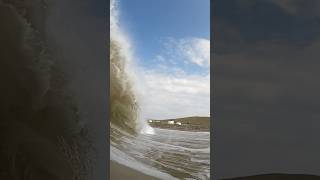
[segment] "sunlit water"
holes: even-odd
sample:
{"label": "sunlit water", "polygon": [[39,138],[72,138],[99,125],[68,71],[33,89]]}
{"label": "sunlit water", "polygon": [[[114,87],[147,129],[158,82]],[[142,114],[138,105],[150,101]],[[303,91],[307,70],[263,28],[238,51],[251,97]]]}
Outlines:
{"label": "sunlit water", "polygon": [[155,128],[151,131],[146,131],[151,133],[142,133],[135,137],[113,128],[111,130],[111,159],[147,174],[163,179],[210,179],[209,175],[210,173],[210,132],[195,132],[159,129]]}

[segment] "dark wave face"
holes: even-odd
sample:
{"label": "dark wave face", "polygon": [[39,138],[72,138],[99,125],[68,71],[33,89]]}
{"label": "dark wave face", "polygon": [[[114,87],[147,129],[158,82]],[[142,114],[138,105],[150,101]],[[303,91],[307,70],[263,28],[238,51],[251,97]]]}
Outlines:
{"label": "dark wave face", "polygon": [[13,179],[40,180],[62,180],[85,179],[89,166],[86,156],[90,148],[89,141],[87,137],[87,129],[79,123],[78,111],[71,94],[66,87],[68,83],[56,62],[57,55],[53,49],[57,48],[48,42],[47,38],[51,35],[46,33],[46,22],[47,11],[51,6],[39,0],[30,1],[14,0],[1,0],[0,5],[0,83],[0,164],[0,179],[9,180]]}

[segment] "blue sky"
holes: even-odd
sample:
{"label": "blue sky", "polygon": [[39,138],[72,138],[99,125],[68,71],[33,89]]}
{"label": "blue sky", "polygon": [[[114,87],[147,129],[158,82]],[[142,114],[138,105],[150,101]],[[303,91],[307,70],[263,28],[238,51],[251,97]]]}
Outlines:
{"label": "blue sky", "polygon": [[130,0],[116,0],[119,4],[117,11],[119,15],[118,20],[120,28],[128,40],[131,48],[130,52],[133,52],[133,60],[136,65],[136,78],[135,83],[143,116],[146,118],[163,119],[190,116],[209,116],[210,112],[210,78],[209,74],[210,60],[210,0],[138,0],[134,1]]}
{"label": "blue sky", "polygon": [[[155,64],[159,63],[157,60],[157,56],[167,50],[164,46],[168,39],[169,38],[173,38],[177,40],[181,39],[198,37],[199,38],[210,39],[210,4],[209,0],[140,0],[136,1],[128,0],[120,0],[120,17],[121,25],[129,35],[133,45],[135,53],[144,67],[154,67]],[[177,58],[177,56],[174,60],[177,66],[190,73],[198,72],[202,73],[203,69],[193,65],[183,63],[183,57]]]}

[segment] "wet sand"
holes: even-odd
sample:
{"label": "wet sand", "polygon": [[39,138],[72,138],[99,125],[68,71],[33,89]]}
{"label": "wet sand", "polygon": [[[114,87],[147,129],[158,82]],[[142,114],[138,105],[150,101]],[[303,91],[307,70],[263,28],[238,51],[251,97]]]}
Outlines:
{"label": "wet sand", "polygon": [[147,175],[146,175],[142,173],[131,168],[125,166],[113,161],[110,161],[110,179],[113,180],[125,179],[136,180],[158,180],[160,179]]}

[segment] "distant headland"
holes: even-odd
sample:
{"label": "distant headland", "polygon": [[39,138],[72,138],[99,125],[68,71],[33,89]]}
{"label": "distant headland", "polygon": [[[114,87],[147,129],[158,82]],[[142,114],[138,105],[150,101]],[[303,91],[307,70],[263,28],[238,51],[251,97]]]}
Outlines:
{"label": "distant headland", "polygon": [[150,119],[148,120],[148,124],[152,127],[157,128],[168,129],[186,131],[210,131],[210,117],[202,117],[195,116],[191,117],[187,117],[171,119],[161,120]]}

